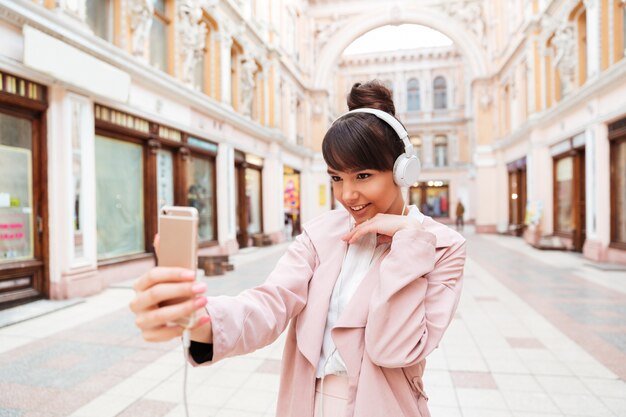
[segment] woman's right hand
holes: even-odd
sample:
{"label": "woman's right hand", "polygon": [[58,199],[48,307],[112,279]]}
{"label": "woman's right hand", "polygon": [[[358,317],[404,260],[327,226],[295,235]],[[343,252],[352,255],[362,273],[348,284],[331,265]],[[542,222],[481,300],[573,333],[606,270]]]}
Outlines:
{"label": "woman's right hand", "polygon": [[[206,284],[195,281],[195,272],[181,268],[155,267],[139,278],[134,285],[136,296],[129,304],[130,308],[136,316],[136,324],[141,331],[144,339],[151,342],[166,341],[182,335],[184,328],[178,325],[167,324],[179,321],[183,321],[194,313],[199,315],[193,329],[195,334],[202,327],[211,322],[204,308],[208,301],[203,295],[206,290]],[[198,310],[204,313],[200,316]],[[209,328],[208,335],[212,334]]]}

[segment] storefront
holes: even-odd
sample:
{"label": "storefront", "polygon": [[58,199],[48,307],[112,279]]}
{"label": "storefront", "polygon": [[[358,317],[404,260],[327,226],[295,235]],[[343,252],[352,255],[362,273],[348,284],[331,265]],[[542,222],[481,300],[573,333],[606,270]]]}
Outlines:
{"label": "storefront", "polygon": [[508,178],[508,187],[509,191],[508,196],[509,222],[509,232],[517,236],[522,236],[524,229],[527,194],[526,187],[526,157],[525,157],[507,164]]}
{"label": "storefront", "polygon": [[586,238],[585,187],[585,135],[581,134],[551,147],[553,159],[553,203],[554,211],[553,215],[554,235],[561,237],[566,247],[581,252]]}
{"label": "storefront", "polygon": [[626,250],[626,119],[623,119],[609,125],[610,156],[611,200],[611,231],[610,248],[620,250]]}
{"label": "storefront", "polygon": [[252,236],[263,232],[263,228],[262,221],[263,217],[262,208],[262,180],[263,160],[256,156],[237,151],[235,153],[235,183],[237,191],[235,194],[236,199],[235,204],[237,215],[236,227],[237,233],[237,239],[240,249],[251,245]]}
{"label": "storefront", "polygon": [[216,244],[215,162],[216,144],[190,136],[183,132],[128,114],[96,104],[95,110],[96,126],[95,146],[96,156],[96,201],[98,266],[102,266],[151,257],[153,238],[158,229],[158,211],[164,204],[186,205],[196,207],[199,213],[199,232],[200,248]]}
{"label": "storefront", "polygon": [[420,182],[410,188],[410,204],[416,205],[422,213],[428,216],[440,218],[450,218],[449,197],[449,182],[440,180],[430,180],[426,182]]}
{"label": "storefront", "polygon": [[300,193],[300,172],[288,166],[284,166],[283,173],[284,206],[285,220],[285,229],[290,236],[285,236],[288,238],[295,236],[301,233],[301,221],[300,212],[301,208]]}
{"label": "storefront", "polygon": [[47,89],[36,83],[0,71],[0,309],[5,308],[38,298],[47,297],[49,292],[47,263],[48,255],[46,166],[47,168],[46,129]]}

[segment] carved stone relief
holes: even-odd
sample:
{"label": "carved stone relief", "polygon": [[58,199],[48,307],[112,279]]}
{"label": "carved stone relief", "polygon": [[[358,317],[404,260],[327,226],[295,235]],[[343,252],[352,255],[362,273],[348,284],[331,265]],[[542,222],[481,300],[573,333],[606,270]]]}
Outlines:
{"label": "carved stone relief", "polygon": [[247,54],[242,57],[241,68],[242,69],[241,74],[241,113],[247,116],[251,116],[252,108],[252,101],[254,97],[255,75],[257,69],[257,65],[252,55]]}
{"label": "carved stone relief", "polygon": [[486,47],[487,43],[486,30],[485,15],[482,3],[480,0],[463,0],[465,1],[449,2],[445,3],[440,6],[444,12],[464,25],[466,29],[473,33],[482,46]]}
{"label": "carved stone relief", "polygon": [[153,2],[150,0],[131,0],[129,12],[130,12],[131,38],[131,50],[133,55],[138,56],[144,56],[146,42],[149,38],[154,11]]}
{"label": "carved stone relief", "polygon": [[178,17],[181,52],[181,77],[184,83],[191,85],[194,81],[194,70],[198,61],[203,56],[206,39],[206,35],[208,30],[204,22],[201,21],[202,15],[202,10],[198,0],[185,0],[178,3]]}
{"label": "carved stone relief", "polygon": [[565,23],[556,31],[553,39],[553,43],[556,49],[555,63],[559,72],[561,80],[564,95],[568,94],[575,86],[575,80],[577,60],[575,32],[573,24]]}

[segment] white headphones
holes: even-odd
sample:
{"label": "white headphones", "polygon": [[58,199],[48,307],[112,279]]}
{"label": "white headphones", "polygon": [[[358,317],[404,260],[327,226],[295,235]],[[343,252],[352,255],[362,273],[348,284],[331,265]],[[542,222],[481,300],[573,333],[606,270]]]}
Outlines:
{"label": "white headphones", "polygon": [[421,164],[414,151],[413,146],[409,140],[407,132],[396,118],[387,112],[372,108],[359,108],[350,111],[342,115],[333,121],[333,125],[338,120],[349,114],[356,113],[367,113],[372,114],[384,121],[393,128],[396,133],[403,142],[406,151],[398,157],[394,163],[393,172],[394,182],[401,187],[409,187],[416,183],[420,174]]}

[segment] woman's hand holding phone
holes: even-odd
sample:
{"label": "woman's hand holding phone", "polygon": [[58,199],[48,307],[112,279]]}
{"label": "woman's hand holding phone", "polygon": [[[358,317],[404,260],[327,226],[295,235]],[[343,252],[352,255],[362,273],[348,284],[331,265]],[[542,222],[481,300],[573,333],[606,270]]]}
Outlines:
{"label": "woman's hand holding phone", "polygon": [[182,326],[169,324],[178,321],[184,321],[193,314],[197,314],[197,319],[192,331],[192,339],[208,343],[212,343],[212,331],[209,317],[204,308],[208,300],[203,295],[206,290],[206,284],[195,281],[195,272],[181,268],[167,267],[155,267],[139,278],[134,285],[136,296],[130,303],[130,309],[136,314],[136,325],[141,329],[144,340],[153,342],[166,341],[181,336],[184,330]]}

